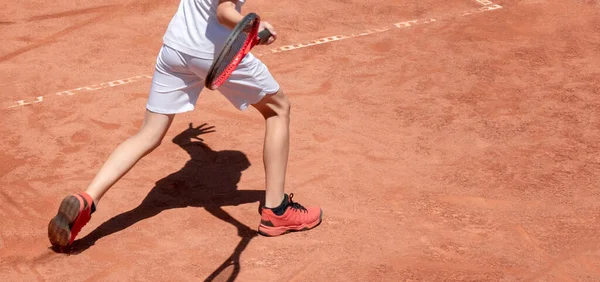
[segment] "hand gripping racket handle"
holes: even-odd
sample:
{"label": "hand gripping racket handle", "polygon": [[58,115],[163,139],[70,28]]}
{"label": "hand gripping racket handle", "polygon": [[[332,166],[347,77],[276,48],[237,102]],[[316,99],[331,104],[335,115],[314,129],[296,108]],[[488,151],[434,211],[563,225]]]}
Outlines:
{"label": "hand gripping racket handle", "polygon": [[271,36],[272,35],[268,29],[264,29],[264,30],[258,33],[259,43],[261,44],[266,42]]}

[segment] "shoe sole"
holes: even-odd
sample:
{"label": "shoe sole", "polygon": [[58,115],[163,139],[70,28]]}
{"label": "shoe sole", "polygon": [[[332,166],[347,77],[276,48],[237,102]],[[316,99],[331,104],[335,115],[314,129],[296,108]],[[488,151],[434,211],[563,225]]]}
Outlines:
{"label": "shoe sole", "polygon": [[295,232],[306,231],[314,228],[320,225],[322,221],[323,211],[321,211],[318,219],[314,222],[308,224],[304,224],[299,226],[295,226],[271,227],[260,224],[258,229],[258,233],[264,236],[273,237],[283,235],[291,232]]}
{"label": "shoe sole", "polygon": [[80,208],[80,200],[75,196],[72,195],[67,197],[62,201],[57,214],[54,218],[50,220],[48,227],[48,236],[51,244],[56,248],[62,249],[66,247],[70,244],[71,229],[71,225],[75,220],[79,214]]}

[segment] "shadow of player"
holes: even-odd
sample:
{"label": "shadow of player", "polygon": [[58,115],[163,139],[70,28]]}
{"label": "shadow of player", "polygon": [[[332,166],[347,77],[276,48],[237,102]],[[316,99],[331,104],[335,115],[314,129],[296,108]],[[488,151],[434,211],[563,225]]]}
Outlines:
{"label": "shadow of player", "polygon": [[226,281],[233,281],[237,276],[240,270],[239,257],[252,238],[257,237],[257,231],[245,225],[234,218],[221,208],[225,206],[232,206],[256,202],[262,205],[265,197],[265,191],[254,190],[250,191],[236,189],[241,177],[241,172],[249,167],[250,163],[244,153],[237,151],[223,151],[215,152],[197,136],[215,131],[204,124],[194,128],[190,122],[189,128],[176,136],[172,141],[186,151],[191,157],[182,169],[158,181],[155,186],[137,207],[107,220],[86,236],[74,242],[71,253],[79,253],[93,246],[97,240],[125,229],[140,221],[154,216],[163,211],[176,208],[195,207],[203,208],[216,217],[235,226],[241,239],[233,254],[208,277],[206,281],[225,275],[224,271],[228,269],[231,273]]}

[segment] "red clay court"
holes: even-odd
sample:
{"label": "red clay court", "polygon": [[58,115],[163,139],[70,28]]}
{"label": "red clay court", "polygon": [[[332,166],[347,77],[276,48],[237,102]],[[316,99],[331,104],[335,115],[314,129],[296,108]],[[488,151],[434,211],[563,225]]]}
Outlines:
{"label": "red clay court", "polygon": [[[90,221],[81,232],[70,255],[52,252],[46,233],[47,224],[64,196],[84,189],[115,146],[140,127],[155,60],[166,27],[180,0],[142,1],[2,1],[0,7],[1,128],[0,173],[0,281],[552,281],[600,281],[600,60],[600,0],[512,0],[280,1],[250,0],[243,12],[255,12],[278,28],[279,40],[254,52],[266,63],[292,101],[292,138],[286,190],[304,205],[317,204],[324,208],[324,221],[317,229],[273,238],[257,236],[259,200],[264,196],[262,158],[263,118],[253,109],[240,113],[217,92],[204,91],[194,112],[178,115],[162,146],[144,159],[106,194]],[[172,140],[191,124],[213,126],[216,131],[201,135],[205,142],[183,148]]]}

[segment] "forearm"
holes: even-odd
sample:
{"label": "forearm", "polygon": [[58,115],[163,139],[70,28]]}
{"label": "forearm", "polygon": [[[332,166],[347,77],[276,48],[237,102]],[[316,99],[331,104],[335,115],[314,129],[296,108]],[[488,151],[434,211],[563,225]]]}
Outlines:
{"label": "forearm", "polygon": [[243,16],[236,9],[236,0],[219,0],[219,4],[217,8],[217,16],[219,23],[231,29],[235,28],[238,22],[242,20]]}

